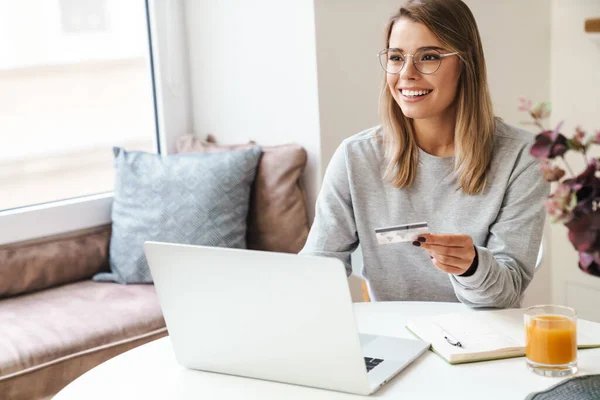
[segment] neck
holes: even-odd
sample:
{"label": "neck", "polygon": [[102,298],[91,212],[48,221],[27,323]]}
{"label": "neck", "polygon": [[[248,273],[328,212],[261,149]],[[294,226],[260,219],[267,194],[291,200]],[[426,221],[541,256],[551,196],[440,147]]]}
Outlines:
{"label": "neck", "polygon": [[455,112],[444,115],[426,119],[417,119],[413,120],[413,126],[418,146],[424,151],[429,154],[440,157],[449,157],[454,155],[454,142],[456,119]]}

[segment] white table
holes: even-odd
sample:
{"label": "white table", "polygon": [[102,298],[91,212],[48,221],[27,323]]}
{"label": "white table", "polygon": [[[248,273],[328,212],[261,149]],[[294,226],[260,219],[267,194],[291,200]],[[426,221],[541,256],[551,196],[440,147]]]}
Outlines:
{"label": "white table", "polygon": [[[144,345],[122,354],[96,367],[73,382],[55,396],[54,400],[95,399],[199,399],[203,400],[236,399],[299,399],[356,399],[360,396],[285,384],[185,369],[177,364],[172,349],[170,339],[166,337]],[[550,378],[538,376],[528,370],[524,357],[458,365],[450,365],[433,352],[428,352],[371,397],[391,398],[446,399],[524,399],[528,393],[542,390],[561,381],[561,378]],[[414,337],[404,327],[406,321],[413,317],[468,310],[460,303],[376,302],[354,304],[359,332],[410,338]],[[579,350],[578,354],[580,374],[600,373],[600,349]]]}

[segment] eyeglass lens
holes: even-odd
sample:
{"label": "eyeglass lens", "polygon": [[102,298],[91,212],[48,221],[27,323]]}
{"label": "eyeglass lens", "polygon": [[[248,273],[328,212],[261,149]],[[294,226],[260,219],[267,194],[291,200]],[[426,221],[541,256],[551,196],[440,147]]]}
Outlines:
{"label": "eyeglass lens", "polygon": [[[413,64],[418,71],[424,74],[431,74],[437,71],[441,64],[442,57],[439,51],[431,49],[420,50],[415,53],[413,59]],[[397,50],[389,49],[380,54],[380,61],[381,65],[386,72],[394,74],[399,73],[403,68],[407,58],[403,53]]]}

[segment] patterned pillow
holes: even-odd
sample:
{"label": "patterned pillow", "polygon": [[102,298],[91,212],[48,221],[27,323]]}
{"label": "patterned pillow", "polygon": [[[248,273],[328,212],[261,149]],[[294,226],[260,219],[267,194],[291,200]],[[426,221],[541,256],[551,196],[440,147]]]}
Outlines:
{"label": "patterned pillow", "polygon": [[123,283],[151,283],[152,279],[143,250],[143,243],[148,240],[236,248],[246,248],[246,222],[249,205],[250,191],[261,152],[259,146],[243,151],[233,151],[211,154],[179,154],[164,156],[140,152],[128,152],[121,148],[114,148],[116,177],[112,215],[112,231],[109,250],[110,273],[100,273],[94,276],[94,281],[109,281]]}
{"label": "patterned pillow", "polygon": [[[251,193],[251,197],[247,229],[247,247],[251,249],[292,253],[297,253],[304,247],[310,227],[308,216],[305,191],[301,179],[307,160],[307,154],[304,148],[296,144],[291,143],[277,146],[261,146],[262,154],[258,163],[256,175]],[[247,149],[257,145],[253,142],[244,144],[224,145],[217,144],[214,136],[208,135],[205,141],[197,135],[183,135],[178,138],[177,145],[178,152],[184,153],[194,152],[207,153]]]}

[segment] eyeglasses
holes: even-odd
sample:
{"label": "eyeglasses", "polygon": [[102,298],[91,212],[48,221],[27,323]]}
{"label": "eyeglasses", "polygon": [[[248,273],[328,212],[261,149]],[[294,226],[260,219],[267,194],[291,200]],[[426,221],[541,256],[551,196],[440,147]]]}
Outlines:
{"label": "eyeglasses", "polygon": [[399,74],[403,69],[407,57],[412,57],[412,61],[415,68],[422,74],[433,74],[440,68],[443,58],[459,54],[458,52],[448,53],[442,54],[438,49],[430,49],[424,48],[419,50],[413,54],[404,54],[398,49],[389,48],[381,51],[378,55],[379,60],[382,67],[387,73],[394,74]]}

